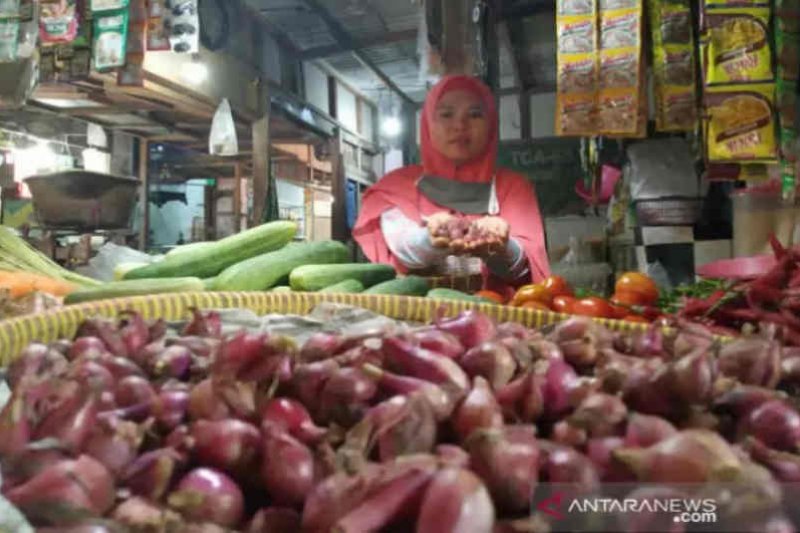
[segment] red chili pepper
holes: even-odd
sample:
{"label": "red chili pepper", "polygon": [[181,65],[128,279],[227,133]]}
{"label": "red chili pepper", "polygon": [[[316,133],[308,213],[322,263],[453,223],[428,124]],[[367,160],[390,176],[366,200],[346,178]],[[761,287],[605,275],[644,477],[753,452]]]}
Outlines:
{"label": "red chili pepper", "polygon": [[762,276],[752,283],[777,288],[782,288],[786,285],[788,277],[792,269],[793,261],[791,257],[783,255],[775,266]]}
{"label": "red chili pepper", "polygon": [[782,333],[785,344],[793,346],[800,346],[800,332],[796,331],[789,327],[784,327]]}
{"label": "red chili pepper", "polygon": [[763,314],[757,310],[749,308],[744,308],[740,309],[719,309],[715,315],[715,318],[728,320],[732,321],[736,321],[756,323],[762,320]]}
{"label": "red chili pepper", "polygon": [[782,244],[776,237],[774,233],[770,237],[769,241],[773,251],[777,259],[781,259],[787,256],[787,250]]}

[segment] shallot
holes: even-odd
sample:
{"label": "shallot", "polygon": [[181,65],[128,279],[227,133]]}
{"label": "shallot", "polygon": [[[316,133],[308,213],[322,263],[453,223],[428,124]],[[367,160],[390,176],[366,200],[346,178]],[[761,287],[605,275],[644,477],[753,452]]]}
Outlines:
{"label": "shallot", "polygon": [[446,468],[438,472],[425,491],[416,526],[417,533],[491,533],[495,520],[495,509],[487,489],[481,482],[479,478],[466,469]]}
{"label": "shallot", "polygon": [[99,461],[115,476],[119,476],[123,471],[136,457],[144,438],[145,428],[134,423],[113,418],[99,420],[85,446],[85,453]]}
{"label": "shallot", "polygon": [[75,339],[66,355],[69,360],[72,361],[82,358],[96,358],[106,353],[106,346],[101,339],[91,336],[83,336]]}
{"label": "shallot", "polygon": [[472,348],[461,356],[457,361],[470,378],[480,376],[486,379],[494,390],[507,384],[513,377],[517,368],[517,363],[509,350],[501,343],[497,341],[488,341]]}
{"label": "shallot", "polygon": [[645,415],[638,413],[632,413],[627,424],[625,436],[625,445],[628,447],[636,447],[647,448],[668,438],[676,434],[677,430],[670,422],[657,416]]}
{"label": "shallot", "polygon": [[800,413],[785,402],[778,400],[773,400],[763,404],[749,412],[740,422],[739,430],[740,434],[753,436],[768,446],[779,450],[790,451],[797,451],[800,444]]}
{"label": "shallot", "polygon": [[170,507],[177,510],[187,519],[194,522],[207,522],[228,528],[234,528],[241,523],[244,513],[244,497],[238,486],[229,478],[225,474],[209,468],[197,468],[185,475],[178,484],[176,490],[170,494],[168,500]]}
{"label": "shallot", "polygon": [[313,487],[315,479],[313,454],[308,447],[277,426],[268,426],[263,433],[261,478],[267,490],[276,502],[287,505],[301,505]]}
{"label": "shallot", "polygon": [[469,389],[469,380],[466,374],[456,362],[443,356],[416,346],[404,340],[395,337],[391,337],[383,340],[384,349],[388,359],[387,364],[391,367],[396,367],[398,371],[444,386],[446,390],[461,393]]}
{"label": "shallot", "polygon": [[313,444],[321,440],[327,433],[325,428],[316,426],[310,415],[303,404],[288,398],[273,398],[266,403],[261,411],[261,419],[262,427],[268,424],[274,424],[285,429],[295,438],[306,444]]}
{"label": "shallot", "polygon": [[163,448],[142,454],[125,469],[120,478],[122,482],[132,493],[154,501],[160,500],[167,492],[179,468],[182,457],[178,452],[171,448]]}
{"label": "shallot", "polygon": [[67,449],[77,453],[82,449],[96,423],[98,414],[97,396],[91,391],[78,392],[49,413],[38,425],[34,434],[36,440],[48,438],[56,439]]}
{"label": "shallot", "polygon": [[469,349],[479,345],[492,339],[496,333],[496,327],[493,321],[489,317],[482,313],[475,311],[465,311],[456,317],[447,319],[443,318],[437,319],[435,323],[436,328],[457,338],[465,349]]}
{"label": "shallot", "polygon": [[215,421],[207,421],[201,420],[194,423],[191,428],[191,436],[193,440],[195,457],[201,465],[215,468],[233,475],[238,475],[253,467],[260,452],[261,435],[258,428],[250,424],[234,419],[227,419]]}
{"label": "shallot", "polygon": [[475,431],[481,429],[489,429],[502,427],[503,423],[502,411],[493,394],[487,381],[479,376],[474,379],[472,389],[456,408],[453,419],[453,428],[460,439],[464,441]]}
{"label": "shallot", "polygon": [[464,348],[460,341],[453,335],[441,330],[433,328],[423,328],[412,333],[411,337],[414,342],[425,349],[442,355],[452,359],[458,359],[464,352]]}

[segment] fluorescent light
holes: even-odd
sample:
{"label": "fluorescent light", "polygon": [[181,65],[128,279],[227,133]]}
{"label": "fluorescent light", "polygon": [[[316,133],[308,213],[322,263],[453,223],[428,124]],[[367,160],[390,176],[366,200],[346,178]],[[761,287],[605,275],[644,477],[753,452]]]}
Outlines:
{"label": "fluorescent light", "polygon": [[393,116],[389,116],[383,121],[382,128],[383,133],[388,137],[395,137],[399,135],[402,131],[402,124],[399,118]]}
{"label": "fluorescent light", "polygon": [[208,77],[208,68],[203,62],[196,61],[185,62],[181,67],[181,77],[188,83],[195,85],[203,83]]}

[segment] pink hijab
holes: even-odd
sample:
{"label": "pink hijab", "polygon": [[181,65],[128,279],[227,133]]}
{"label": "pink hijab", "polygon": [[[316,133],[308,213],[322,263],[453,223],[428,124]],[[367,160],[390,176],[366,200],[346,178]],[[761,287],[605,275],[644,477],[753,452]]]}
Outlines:
{"label": "pink hijab", "polygon": [[[371,261],[392,264],[402,272],[407,271],[391,253],[383,237],[380,226],[380,216],[389,209],[398,208],[409,218],[421,224],[422,218],[444,210],[417,191],[416,182],[421,175],[433,175],[451,179],[457,182],[490,182],[494,175],[501,216],[510,224],[511,235],[521,244],[529,261],[534,283],[550,274],[545,244],[544,230],[535,191],[529,181],[517,173],[496,167],[498,144],[498,116],[494,97],[490,89],[477,79],[467,76],[448,76],[431,89],[425,101],[420,124],[422,164],[404,167],[385,176],[367,191],[362,200],[362,206],[353,234],[365,254]],[[458,166],[435,149],[431,140],[431,124],[437,104],[446,93],[455,90],[467,91],[477,95],[482,101],[490,123],[489,139],[484,153],[464,165]]]}

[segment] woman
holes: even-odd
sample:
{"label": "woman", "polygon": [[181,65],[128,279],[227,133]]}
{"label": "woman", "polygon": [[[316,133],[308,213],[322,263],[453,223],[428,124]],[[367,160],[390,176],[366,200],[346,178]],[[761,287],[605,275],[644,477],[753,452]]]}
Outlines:
{"label": "woman", "polygon": [[[400,272],[429,269],[441,263],[446,256],[468,253],[481,257],[484,263],[485,288],[495,289],[539,281],[549,275],[544,233],[539,207],[533,187],[524,177],[508,170],[495,167],[498,145],[498,118],[494,98],[489,88],[476,79],[465,76],[449,76],[440,81],[427,96],[421,119],[422,165],[404,167],[385,176],[365,193],[360,214],[353,233],[366,256],[373,262],[393,264]],[[459,225],[468,230],[465,240],[448,238]]]}

